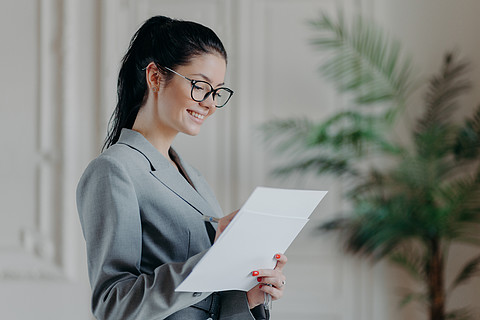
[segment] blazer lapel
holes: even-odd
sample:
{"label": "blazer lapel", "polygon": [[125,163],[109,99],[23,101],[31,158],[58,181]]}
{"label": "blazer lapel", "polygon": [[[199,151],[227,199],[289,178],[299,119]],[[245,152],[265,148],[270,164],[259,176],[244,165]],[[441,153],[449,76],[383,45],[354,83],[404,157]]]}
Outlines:
{"label": "blazer lapel", "polygon": [[167,169],[151,171],[151,174],[155,176],[159,181],[198,211],[200,214],[207,215],[212,215],[212,209],[209,205],[191,185],[181,175],[176,169],[171,166]]}
{"label": "blazer lapel", "polygon": [[[143,154],[151,164],[151,174],[174,193],[189,204],[201,214],[210,215],[215,211],[209,204],[186,180],[177,169],[173,167],[165,157],[142,135],[135,131],[128,129],[122,129],[120,137],[117,143],[127,145]],[[193,178],[191,179],[197,189],[201,189],[201,186],[197,186]]]}
{"label": "blazer lapel", "polygon": [[204,178],[199,174],[197,170],[196,170],[187,163],[183,161],[183,160],[173,149],[173,155],[178,161],[189,177],[195,188],[200,196],[208,203],[210,207],[214,211],[207,214],[216,217],[223,217],[223,212],[216,199],[210,187],[206,182]]}

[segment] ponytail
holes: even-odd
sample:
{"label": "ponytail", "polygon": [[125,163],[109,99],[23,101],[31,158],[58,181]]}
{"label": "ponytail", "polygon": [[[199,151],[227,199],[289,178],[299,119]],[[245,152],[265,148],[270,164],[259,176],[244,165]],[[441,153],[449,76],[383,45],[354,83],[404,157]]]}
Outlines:
{"label": "ponytail", "polygon": [[218,53],[227,61],[227,54],[221,41],[215,33],[207,27],[197,23],[189,21],[177,20],[162,16],[155,16],[146,21],[132,37],[127,52],[122,60],[117,83],[117,105],[110,119],[108,133],[102,151],[117,142],[123,128],[132,129],[139,110],[144,103],[148,93],[148,88],[145,77],[145,68],[151,61],[162,68],[159,69],[167,83],[173,76],[161,67],[173,69],[179,66],[187,64],[193,57],[207,53]]}

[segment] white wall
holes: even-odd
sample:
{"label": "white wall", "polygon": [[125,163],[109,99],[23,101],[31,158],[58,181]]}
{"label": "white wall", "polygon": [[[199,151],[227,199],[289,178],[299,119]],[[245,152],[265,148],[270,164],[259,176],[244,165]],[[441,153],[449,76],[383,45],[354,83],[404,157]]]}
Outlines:
{"label": "white wall", "polygon": [[[334,237],[319,236],[314,230],[321,220],[332,216],[344,206],[340,197],[341,185],[333,180],[315,178],[280,180],[272,178],[268,173],[275,160],[258,138],[257,125],[275,117],[304,116],[320,119],[344,103],[329,84],[322,80],[315,70],[319,63],[318,57],[307,42],[313,31],[306,26],[306,20],[314,18],[320,10],[335,11],[338,4],[344,6],[349,13],[362,12],[372,16],[405,44],[406,50],[413,53],[415,62],[426,75],[438,69],[443,51],[455,47],[474,62],[472,74],[476,87],[480,87],[480,47],[476,35],[480,23],[476,18],[480,5],[477,0],[423,0],[419,1],[367,0],[100,0],[20,0],[0,2],[1,50],[0,105],[3,124],[1,128],[0,195],[2,220],[0,224],[0,318],[5,319],[89,319],[89,289],[86,275],[85,250],[75,209],[74,190],[79,177],[89,160],[98,154],[109,116],[114,107],[116,77],[119,61],[133,33],[142,21],[155,13],[199,21],[212,27],[224,41],[230,56],[227,82],[236,92],[233,101],[206,123],[198,138],[179,137],[174,144],[184,157],[201,170],[214,188],[226,212],[239,207],[256,185],[326,189],[330,192],[305,230],[288,251],[288,288],[284,299],[274,304],[274,319],[370,320],[423,319],[414,315],[415,307],[399,312],[396,308],[398,279],[403,279],[403,275],[380,264],[375,266],[343,255]],[[452,301],[457,305],[467,302],[479,304],[476,293],[480,286],[464,287]],[[480,102],[480,91],[476,90],[466,99],[469,103]],[[465,259],[470,250],[462,248],[457,260]]]}
{"label": "white wall", "polygon": [[[22,0],[18,1],[4,1],[0,2],[2,52],[0,81],[1,85],[0,104],[2,119],[0,144],[2,152],[0,171],[2,191],[0,197],[2,220],[0,224],[0,318],[5,319],[89,319],[89,289],[86,279],[85,252],[75,207],[75,186],[81,171],[78,161],[82,162],[92,127],[82,115],[75,117],[75,111],[95,109],[93,91],[87,87],[95,82],[91,68],[80,70],[78,65],[80,54],[88,65],[96,56],[76,45],[87,39],[87,50],[95,47],[89,43],[94,38],[89,24],[80,30],[77,24],[82,14],[90,8],[92,2],[83,1],[81,10],[76,10],[74,2],[50,0],[34,1]],[[85,128],[85,135],[80,129]]]}

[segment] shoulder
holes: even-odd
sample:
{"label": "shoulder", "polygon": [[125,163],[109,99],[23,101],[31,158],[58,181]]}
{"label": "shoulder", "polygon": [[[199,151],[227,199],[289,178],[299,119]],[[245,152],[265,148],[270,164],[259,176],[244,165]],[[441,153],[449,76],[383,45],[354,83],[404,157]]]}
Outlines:
{"label": "shoulder", "polygon": [[150,167],[150,162],[145,155],[136,149],[128,145],[121,143],[117,143],[106,150],[95,160],[108,162],[114,162],[125,165],[127,167],[132,164],[139,166],[143,165],[146,167]]}
{"label": "shoulder", "polygon": [[102,172],[107,171],[110,169],[122,169],[128,171],[133,167],[149,169],[150,165],[149,160],[141,153],[127,145],[123,144],[115,144],[101,154],[96,158],[90,162],[85,172],[92,171],[100,171]]}
{"label": "shoulder", "polygon": [[101,154],[90,162],[81,177],[78,186],[80,186],[91,183],[96,183],[107,178],[119,178],[124,181],[130,181],[140,172],[150,172],[150,163],[146,157],[141,153],[127,145],[121,144],[115,144]]}

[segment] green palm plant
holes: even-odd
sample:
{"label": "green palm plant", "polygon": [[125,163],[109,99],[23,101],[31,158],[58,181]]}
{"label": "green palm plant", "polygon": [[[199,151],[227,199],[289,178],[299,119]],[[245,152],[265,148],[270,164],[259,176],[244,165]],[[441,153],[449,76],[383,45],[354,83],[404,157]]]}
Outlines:
{"label": "green palm plant", "polygon": [[294,173],[332,174],[348,180],[349,188],[344,196],[351,202],[351,212],[321,225],[322,230],[335,230],[341,233],[347,251],[376,260],[385,258],[402,267],[416,280],[423,285],[424,291],[408,293],[402,301],[403,305],[415,300],[427,304],[430,320],[469,319],[473,316],[467,309],[446,311],[446,302],[451,292],[474,276],[480,274],[480,255],[474,257],[463,266],[455,279],[448,286],[445,280],[445,269],[451,244],[459,241],[480,246],[480,173],[478,157],[480,153],[480,106],[464,121],[455,121],[455,115],[460,109],[457,103],[459,97],[469,89],[470,83],[464,78],[468,65],[458,59],[455,54],[447,53],[441,71],[429,80],[422,113],[411,128],[408,143],[402,143],[395,137],[394,123],[408,102],[413,84],[411,62],[401,57],[399,42],[390,41],[380,29],[360,18],[348,28],[342,15],[335,21],[323,13],[320,18],[311,23],[319,33],[313,44],[327,54],[326,62],[320,68],[321,72],[336,85],[339,91],[353,98],[351,107],[340,110],[324,121],[318,123],[305,119],[274,120],[265,124],[262,129],[267,139],[275,145],[275,151],[285,156],[286,164],[276,169],[275,173],[283,175]]}

